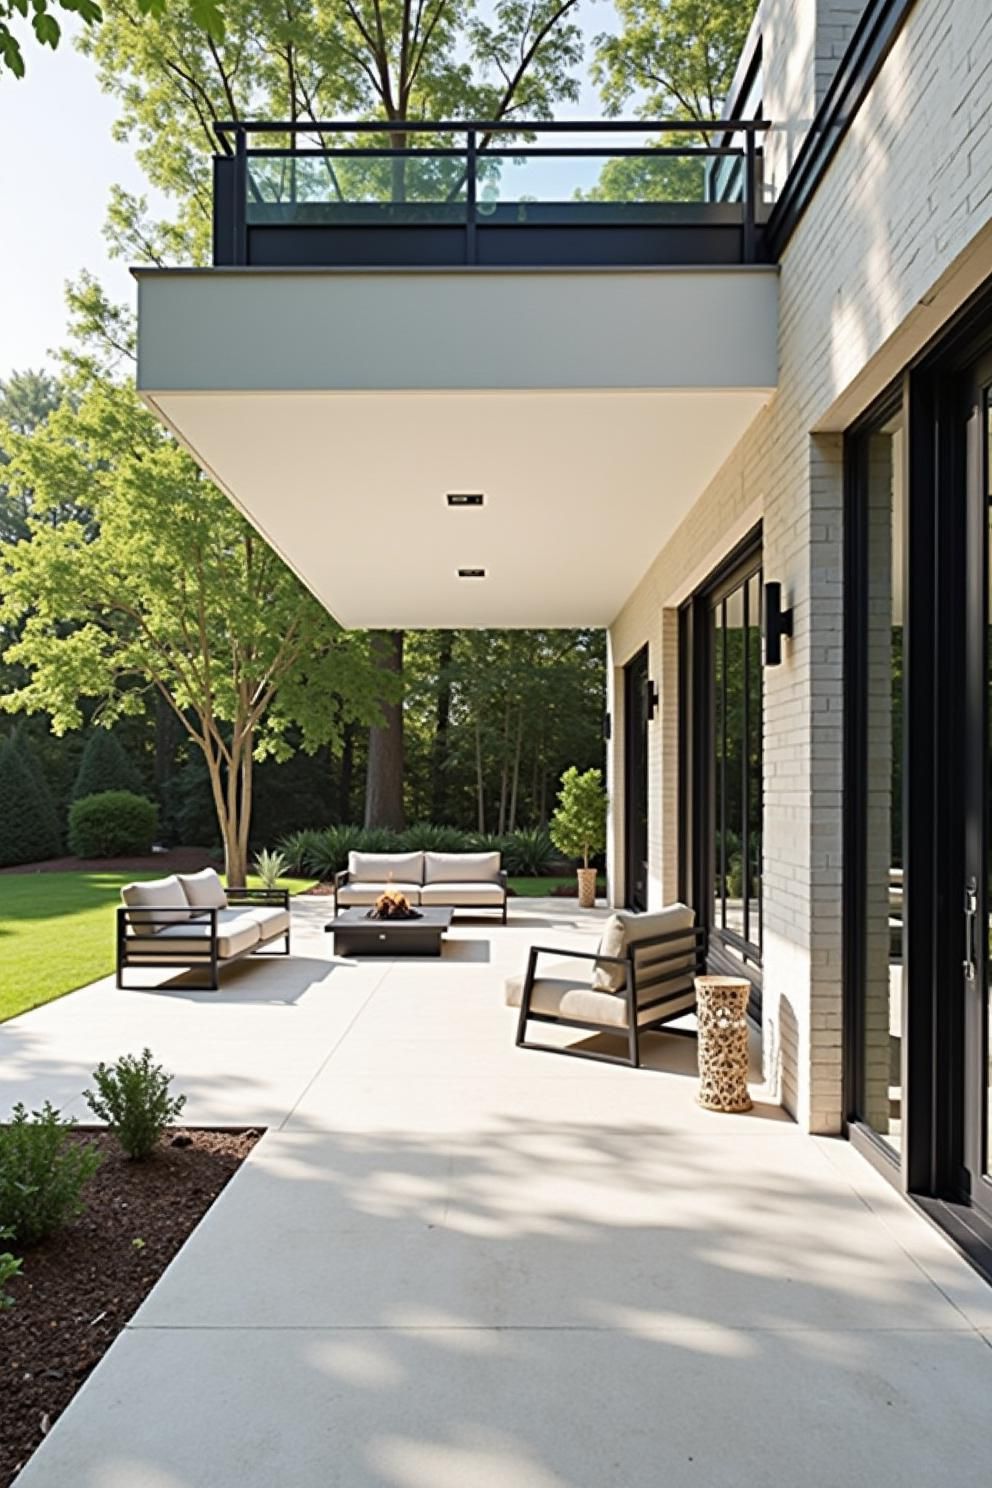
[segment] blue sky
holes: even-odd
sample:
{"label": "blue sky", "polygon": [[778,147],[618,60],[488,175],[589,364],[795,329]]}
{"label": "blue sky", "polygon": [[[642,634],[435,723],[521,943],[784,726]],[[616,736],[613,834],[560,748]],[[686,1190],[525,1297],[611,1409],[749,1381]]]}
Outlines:
{"label": "blue sky", "polygon": [[[134,304],[134,285],[125,263],[109,258],[102,230],[110,186],[116,182],[136,192],[148,189],[128,147],[110,137],[116,106],[97,86],[93,63],[76,52],[66,38],[56,53],[30,46],[27,53],[28,75],[22,82],[0,74],[0,381],[14,371],[54,364],[52,353],[65,339],[64,284],[85,268],[96,274],[114,298]],[[601,3],[585,8],[584,27],[589,37],[611,27],[613,7]],[[596,92],[589,86],[573,114],[596,118],[600,112]]]}

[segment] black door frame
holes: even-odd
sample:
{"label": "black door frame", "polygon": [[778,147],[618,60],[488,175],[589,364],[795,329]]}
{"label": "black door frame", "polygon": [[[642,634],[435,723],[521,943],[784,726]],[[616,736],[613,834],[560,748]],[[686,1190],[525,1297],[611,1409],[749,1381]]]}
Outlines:
{"label": "black door frame", "polygon": [[[847,1131],[855,1146],[945,1230],[970,1261],[992,1280],[992,1212],[974,1203],[968,1163],[976,1160],[966,1118],[969,1099],[975,1105],[976,1028],[968,1026],[962,971],[965,931],[967,772],[972,765],[965,744],[970,732],[972,755],[985,735],[986,675],[969,657],[968,611],[986,613],[986,540],[979,527],[980,505],[968,490],[965,433],[967,402],[976,363],[992,352],[992,290],[976,296],[848,433],[845,451],[845,567],[844,1060]],[[864,710],[867,573],[865,549],[863,435],[902,403],[905,430],[904,677],[903,821],[904,825],[903,1138],[899,1155],[859,1118],[862,1084],[861,1009],[864,921]],[[986,911],[983,883],[977,923]]]}
{"label": "black door frame", "polygon": [[624,665],[624,902],[630,910],[643,911],[647,909],[647,884],[649,841],[648,819],[650,796],[647,688],[650,675],[649,648],[647,643]]}
{"label": "black door frame", "polygon": [[748,947],[742,957],[743,943],[731,949],[711,924],[711,888],[716,874],[713,859],[714,824],[713,741],[714,720],[712,698],[713,662],[710,617],[713,606],[740,585],[741,579],[762,565],[762,528],[757,524],[680,608],[679,640],[680,652],[679,685],[680,696],[679,785],[679,892],[681,900],[694,908],[698,922],[706,931],[706,961],[708,971],[746,977],[753,984],[749,1010],[754,1018],[760,1019],[762,978],[760,956]]}

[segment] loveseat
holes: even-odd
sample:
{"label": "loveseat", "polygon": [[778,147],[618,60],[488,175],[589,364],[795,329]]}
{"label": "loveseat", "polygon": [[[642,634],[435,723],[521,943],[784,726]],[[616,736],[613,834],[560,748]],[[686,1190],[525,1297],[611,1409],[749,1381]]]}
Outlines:
{"label": "loveseat", "polygon": [[266,949],[283,940],[284,948],[270,954],[290,955],[290,919],[288,891],[277,889],[249,888],[225,888],[218,874],[209,868],[193,874],[181,874],[125,885],[120,892],[124,904],[117,911],[117,987],[124,988],[124,970],[129,967],[169,969],[179,966],[204,969],[208,979],[202,990],[218,991],[220,968]]}
{"label": "loveseat", "polygon": [[411,904],[422,907],[450,907],[454,909],[497,909],[506,924],[507,880],[498,852],[461,853],[415,852],[384,854],[353,851],[349,853],[349,867],[335,875],[336,908],[371,906],[382,893],[389,890],[403,893]]}

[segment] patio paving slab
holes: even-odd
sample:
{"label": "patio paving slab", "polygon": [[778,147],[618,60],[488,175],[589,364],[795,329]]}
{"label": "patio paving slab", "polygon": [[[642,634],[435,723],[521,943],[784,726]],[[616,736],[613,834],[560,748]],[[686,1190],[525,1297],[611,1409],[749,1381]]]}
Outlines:
{"label": "patio paving slab", "polygon": [[985,1418],[992,1384],[992,1351],[976,1334],[664,1330],[652,1334],[577,1330],[473,1330],[453,1323],[446,1327],[378,1330],[135,1330],[124,1333],[20,1478],[18,1488],[349,1488],[743,1488],[794,1483],[806,1488],[933,1488],[951,1481],[963,1488],[988,1488],[988,1446],[975,1426]]}
{"label": "patio paving slab", "polygon": [[51,1098],[78,1110],[95,1061],[148,1043],[189,1096],[190,1121],[266,1125],[269,1130],[18,1480],[18,1488],[591,1488],[737,1488],[796,1483],[804,1488],[988,1486],[984,1425],[992,1382],[992,1295],[952,1249],[844,1143],[808,1138],[762,1092],[755,1045],[753,1113],[723,1117],[697,1107],[694,1042],[670,1035],[646,1041],[648,1069],[634,1071],[515,1049],[515,1013],[502,1005],[503,976],[522,967],[530,943],[593,944],[602,914],[580,918],[572,905],[513,904],[509,927],[460,921],[441,961],[336,960],[322,928],[329,907],[313,900],[297,907],[297,956],[231,970],[220,994],[192,993],[176,978],[121,994],[109,979],[0,1027],[0,1104]]}

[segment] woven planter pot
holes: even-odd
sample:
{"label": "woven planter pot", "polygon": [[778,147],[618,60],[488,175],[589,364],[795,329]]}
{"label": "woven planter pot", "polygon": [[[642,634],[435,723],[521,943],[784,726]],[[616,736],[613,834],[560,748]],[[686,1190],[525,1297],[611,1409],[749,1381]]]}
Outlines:
{"label": "woven planter pot", "polygon": [[579,868],[577,872],[578,884],[578,900],[580,908],[591,908],[595,906],[597,872],[596,868]]}

